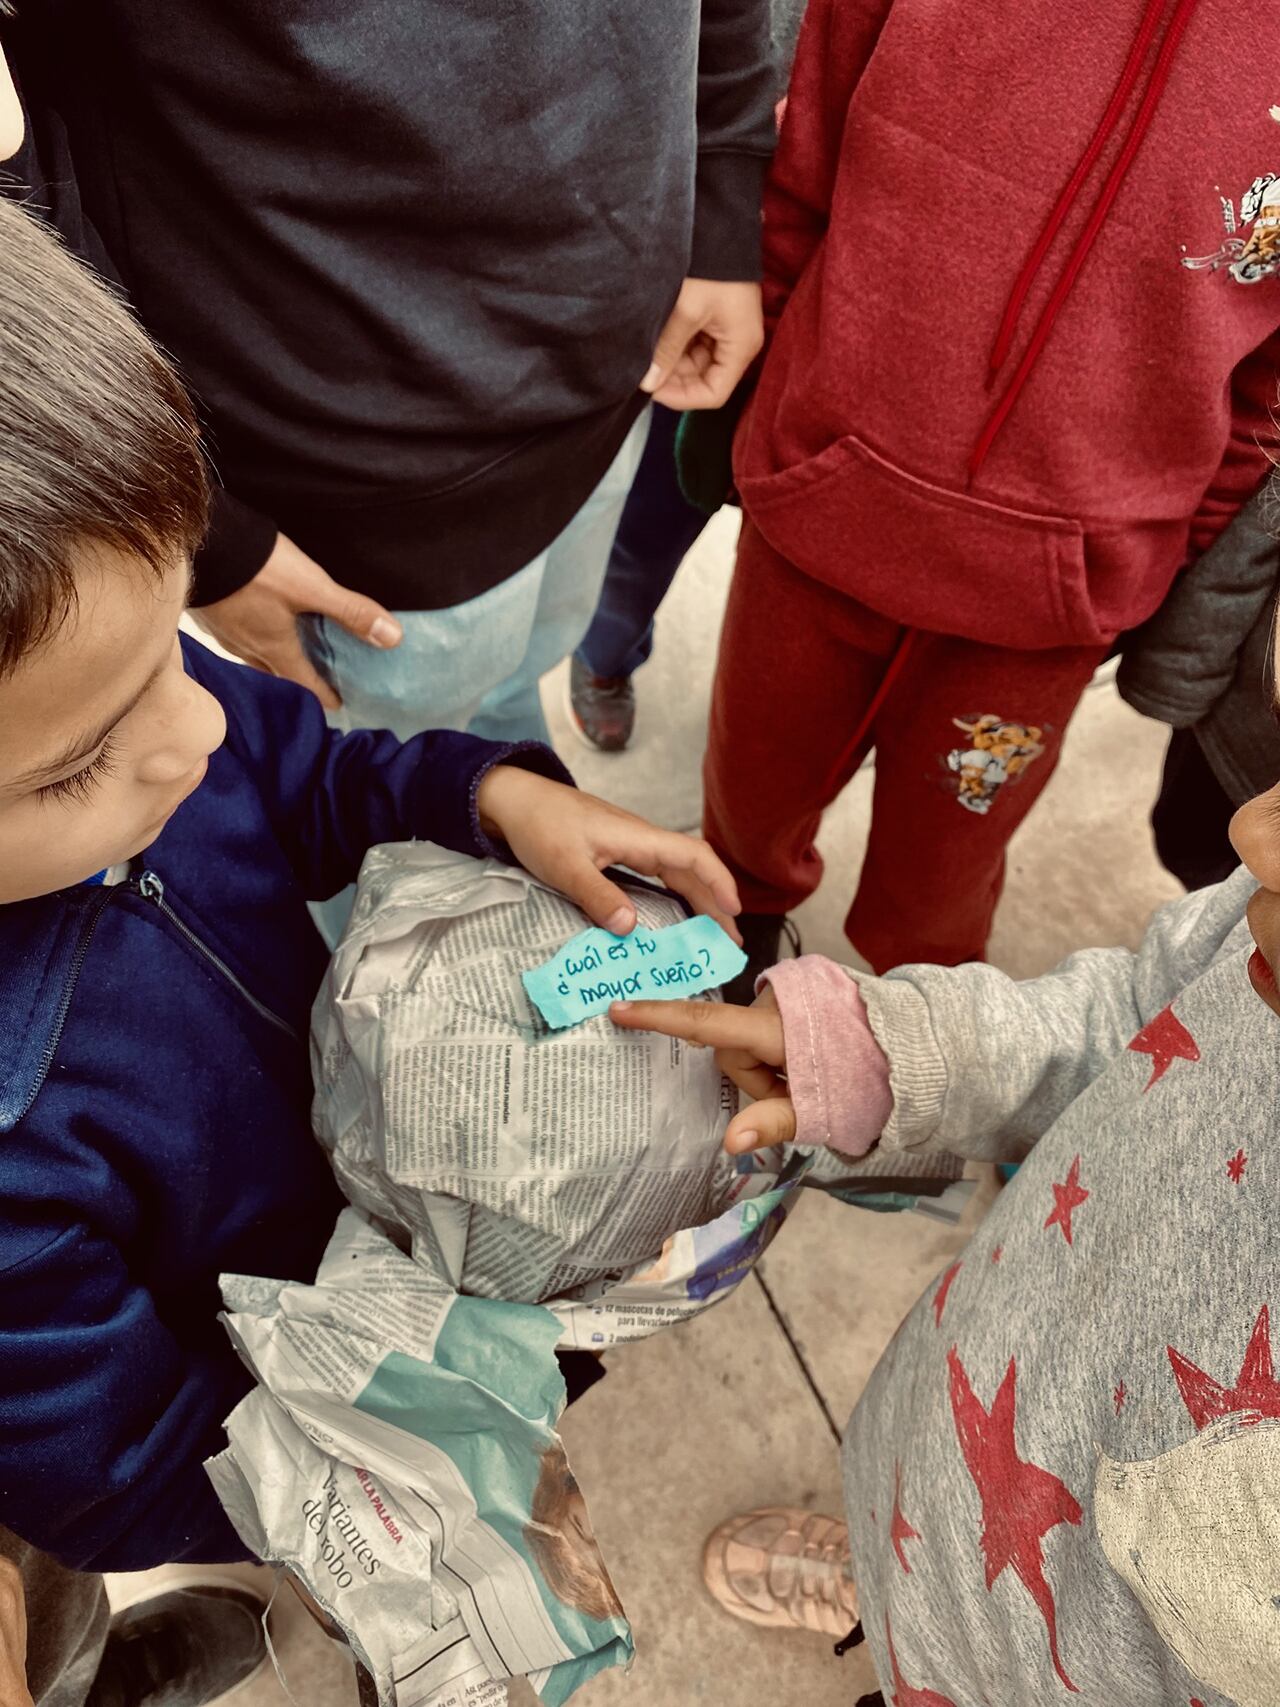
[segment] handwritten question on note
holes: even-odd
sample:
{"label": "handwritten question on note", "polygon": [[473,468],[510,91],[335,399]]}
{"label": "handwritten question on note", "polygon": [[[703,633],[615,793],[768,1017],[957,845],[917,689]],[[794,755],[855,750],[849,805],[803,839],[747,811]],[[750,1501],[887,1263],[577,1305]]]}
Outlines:
{"label": "handwritten question on note", "polygon": [[576,936],[542,966],[521,975],[528,996],[553,1029],[563,1029],[605,1012],[614,1000],[680,999],[722,986],[746,966],[746,956],[715,921],[702,915],[655,931],[639,924],[630,935],[620,938],[596,926]]}

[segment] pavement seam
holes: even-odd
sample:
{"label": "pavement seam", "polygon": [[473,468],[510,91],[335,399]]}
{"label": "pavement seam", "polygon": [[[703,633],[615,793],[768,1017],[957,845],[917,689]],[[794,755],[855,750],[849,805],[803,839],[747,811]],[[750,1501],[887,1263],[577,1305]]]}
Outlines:
{"label": "pavement seam", "polygon": [[782,1310],[776,1301],[762,1273],[757,1267],[753,1275],[802,1375],[814,1398],[823,1416],[834,1441],[839,1446],[842,1440],[842,1433],[806,1360]]}

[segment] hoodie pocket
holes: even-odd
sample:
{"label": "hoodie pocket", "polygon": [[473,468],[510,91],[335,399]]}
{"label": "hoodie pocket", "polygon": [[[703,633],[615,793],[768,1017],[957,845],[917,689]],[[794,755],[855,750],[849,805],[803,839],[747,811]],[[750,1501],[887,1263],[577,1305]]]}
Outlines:
{"label": "hoodie pocket", "polygon": [[895,466],[853,435],[844,436],[810,459],[765,477],[740,474],[738,485],[745,512],[777,551],[805,572],[904,625],[1019,649],[1102,644],[1112,638],[1100,625],[1088,592],[1083,527],[1073,519],[1034,513],[936,485]]}

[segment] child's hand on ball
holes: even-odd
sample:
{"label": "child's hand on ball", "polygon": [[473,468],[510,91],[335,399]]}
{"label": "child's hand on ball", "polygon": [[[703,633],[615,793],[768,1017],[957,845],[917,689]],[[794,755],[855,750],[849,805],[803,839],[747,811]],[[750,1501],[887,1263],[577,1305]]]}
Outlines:
{"label": "child's hand on ball", "polygon": [[523,867],[576,902],[596,924],[618,935],[627,935],[637,923],[634,905],[618,885],[603,875],[603,867],[618,864],[655,879],[685,899],[696,912],[710,915],[737,941],[741,941],[733,919],[741,909],[736,886],[728,870],[705,841],[658,827],[586,793],[513,766],[497,765],[484,776],[476,797],[484,832],[505,842]]}
{"label": "child's hand on ball", "polygon": [[717,1066],[754,1101],[734,1118],[727,1130],[724,1143],[730,1154],[741,1154],[794,1140],[796,1133],[796,1116],[785,1077],[786,1059],[782,1022],[771,987],[766,986],[751,1008],[701,1001],[616,1002],[610,1007],[610,1017],[619,1028],[660,1032],[715,1051]]}

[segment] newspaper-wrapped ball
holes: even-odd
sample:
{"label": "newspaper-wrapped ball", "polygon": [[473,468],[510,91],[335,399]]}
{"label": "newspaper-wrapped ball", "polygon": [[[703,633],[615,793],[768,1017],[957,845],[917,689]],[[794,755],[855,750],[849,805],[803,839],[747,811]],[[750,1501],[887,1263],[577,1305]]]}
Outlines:
{"label": "newspaper-wrapped ball", "polygon": [[[603,1015],[567,1030],[550,1031],[524,991],[521,975],[551,957],[588,922],[574,905],[513,866],[472,860],[417,843],[377,847],[365,858],[353,917],[316,1005],[313,1023],[316,1128],[350,1201],[391,1225],[460,1292],[523,1302],[542,1301],[606,1284],[657,1260],[676,1233],[709,1223],[759,1181],[755,1164],[735,1165],[722,1151],[723,1132],[736,1107],[736,1091],[720,1076],[711,1054],[666,1037],[621,1032]],[[685,916],[676,900],[638,885],[632,893],[641,924],[657,930]]]}

